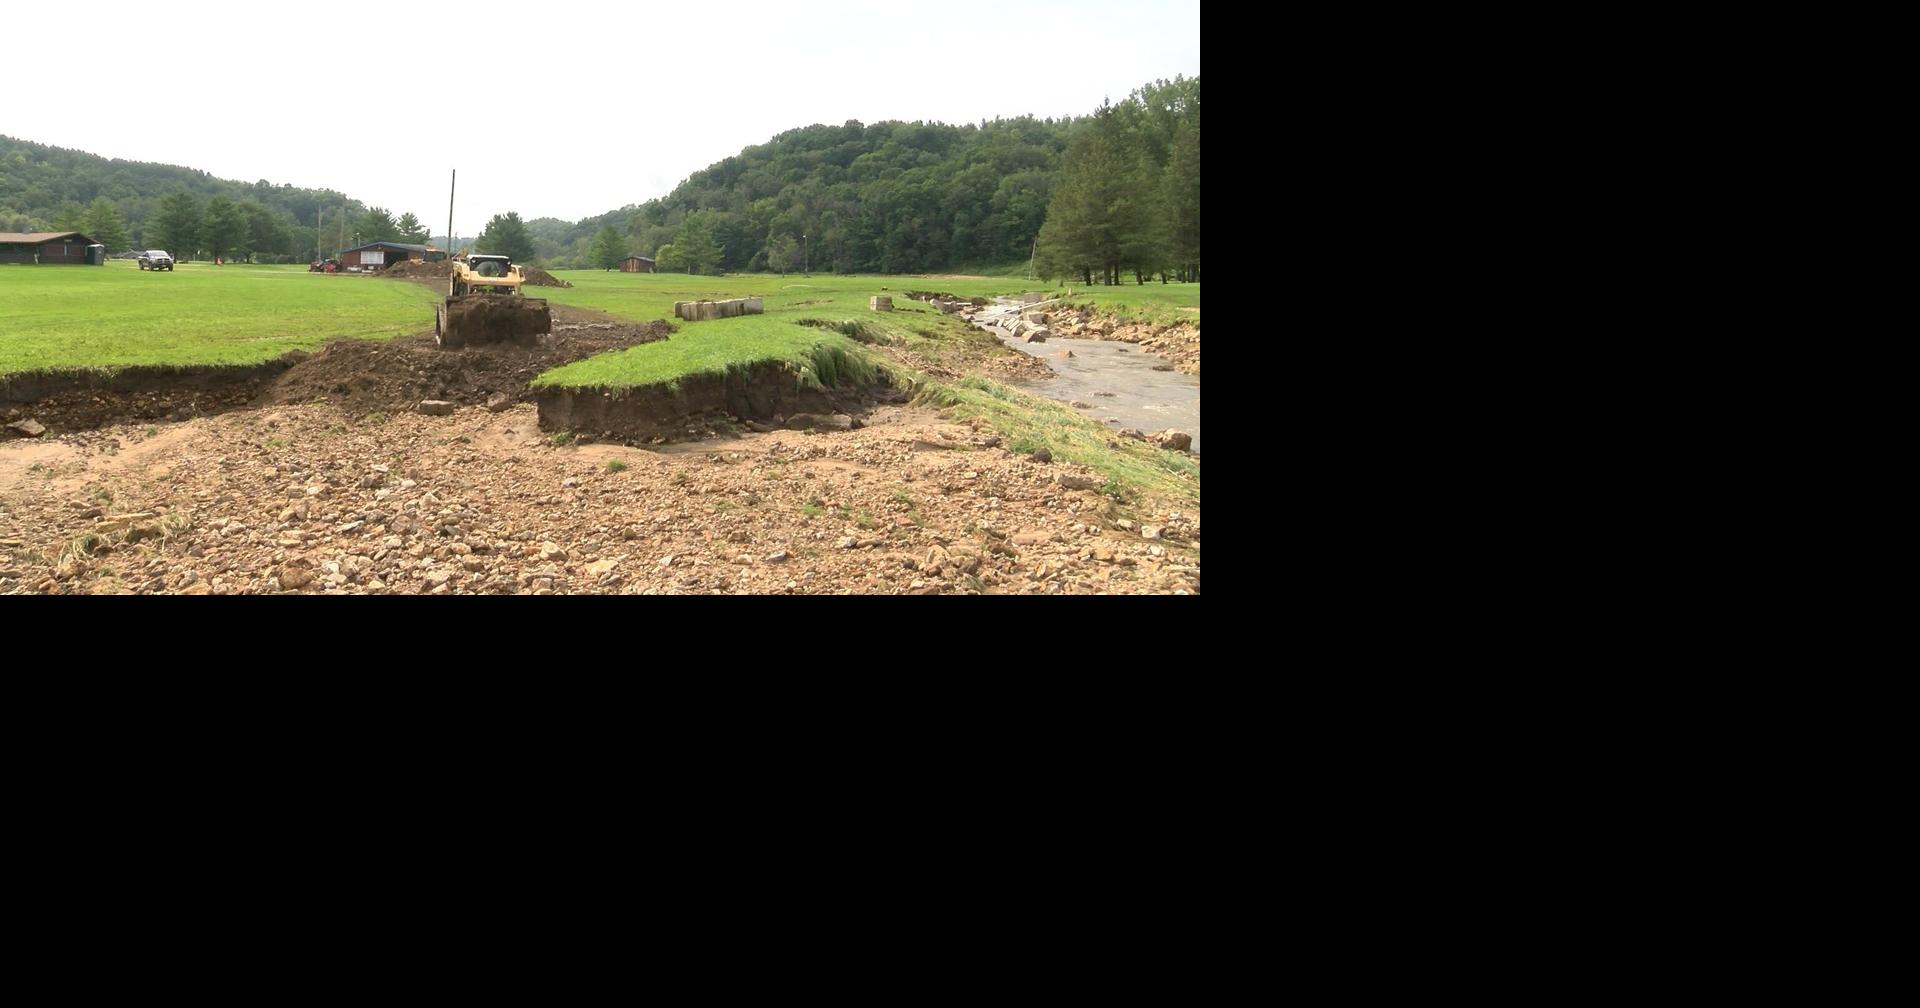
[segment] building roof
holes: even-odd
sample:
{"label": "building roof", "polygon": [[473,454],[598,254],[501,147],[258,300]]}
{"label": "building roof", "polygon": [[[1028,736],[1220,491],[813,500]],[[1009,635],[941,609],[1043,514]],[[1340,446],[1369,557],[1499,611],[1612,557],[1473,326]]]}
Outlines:
{"label": "building roof", "polygon": [[648,262],[655,262],[654,258],[634,255],[630,255],[622,259],[623,262],[629,259],[638,260]]}
{"label": "building roof", "polygon": [[428,245],[403,243],[387,241],[379,241],[343,250],[343,254],[347,252],[352,252],[378,248],[391,248],[423,253],[431,251],[440,251],[439,249]]}
{"label": "building roof", "polygon": [[0,243],[10,243],[37,244],[67,238],[78,238],[90,244],[94,243],[82,233],[74,231],[64,232],[26,233],[10,233],[0,232]]}

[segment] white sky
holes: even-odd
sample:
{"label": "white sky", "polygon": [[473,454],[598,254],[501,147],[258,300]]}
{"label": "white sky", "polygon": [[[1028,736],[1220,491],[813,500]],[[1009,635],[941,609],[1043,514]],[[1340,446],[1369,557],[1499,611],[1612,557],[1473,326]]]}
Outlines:
{"label": "white sky", "polygon": [[535,0],[370,0],[364,2],[209,4],[200,2],[93,0],[82,3],[7,3],[0,22],[5,51],[20,65],[83,64],[83,72],[41,72],[0,96],[0,135],[109,157],[188,166],[228,179],[331,189],[394,213],[414,212],[438,234],[446,230],[449,169],[459,169],[454,232],[474,235],[495,212],[576,220],[665,195],[689,174],[785,130],[820,123],[929,120],[958,124],[997,117],[1083,115],[1151,80],[1200,74],[1199,0],[976,0],[968,3]]}

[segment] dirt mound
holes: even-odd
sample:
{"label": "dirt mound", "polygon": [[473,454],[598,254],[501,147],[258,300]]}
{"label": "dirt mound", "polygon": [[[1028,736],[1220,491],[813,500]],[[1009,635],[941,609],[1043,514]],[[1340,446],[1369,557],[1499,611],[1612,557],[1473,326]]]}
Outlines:
{"label": "dirt mound", "polygon": [[644,324],[557,325],[552,336],[534,346],[491,344],[452,350],[436,347],[431,333],[398,338],[386,343],[347,340],[337,341],[287,370],[260,398],[256,406],[328,400],[351,412],[410,412],[428,398],[482,406],[490,395],[501,391],[519,401],[533,401],[526,388],[529,381],[547,370],[607,351],[667,338],[674,328],[663,320]]}
{"label": "dirt mound", "polygon": [[535,345],[541,335],[550,332],[550,310],[545,299],[530,299],[517,294],[480,294],[450,300],[441,308],[437,328],[442,347],[453,348],[476,344],[507,343]]}
{"label": "dirt mound", "polygon": [[447,262],[424,262],[408,260],[393,264],[383,271],[384,276],[403,278],[448,278],[451,274],[451,265]]}
{"label": "dirt mound", "polygon": [[572,284],[556,277],[544,270],[529,266],[521,266],[521,271],[527,286],[533,286],[563,288],[572,288]]}

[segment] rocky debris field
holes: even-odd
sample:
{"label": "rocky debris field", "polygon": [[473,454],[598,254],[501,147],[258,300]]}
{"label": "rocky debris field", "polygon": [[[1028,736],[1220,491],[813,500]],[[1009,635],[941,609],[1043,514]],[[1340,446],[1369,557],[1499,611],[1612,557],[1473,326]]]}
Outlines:
{"label": "rocky debris field", "polygon": [[943,311],[985,324],[989,318],[1015,336],[1025,336],[1029,342],[1044,342],[1049,337],[1120,341],[1134,344],[1168,362],[1167,369],[1200,376],[1200,336],[1198,327],[1184,323],[1169,325],[1140,322],[1124,322],[1086,306],[1046,305],[1015,313],[1007,306],[980,305],[981,299],[966,300],[942,293],[918,298],[930,302]]}
{"label": "rocky debris field", "polygon": [[1083,467],[1038,461],[1005,448],[997,435],[903,406],[878,409],[861,429],[827,433],[775,431],[654,449],[576,444],[538,430],[532,405],[456,406],[447,417],[408,412],[370,419],[355,401],[282,405],[154,426],[125,425],[11,443],[0,449],[0,594],[582,594],[770,593],[775,594],[1198,594],[1200,517],[1143,503],[1129,517],[1101,490],[1101,474]]}

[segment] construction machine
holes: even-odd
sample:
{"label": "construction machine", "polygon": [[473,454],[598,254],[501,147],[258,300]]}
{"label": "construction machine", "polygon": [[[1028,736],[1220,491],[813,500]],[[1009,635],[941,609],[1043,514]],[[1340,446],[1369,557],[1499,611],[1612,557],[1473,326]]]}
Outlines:
{"label": "construction machine", "polygon": [[551,331],[551,317],[546,299],[526,298],[521,291],[526,279],[506,255],[471,254],[451,259],[448,295],[436,314],[436,340],[442,347],[457,348],[471,344],[505,342],[532,343]]}

